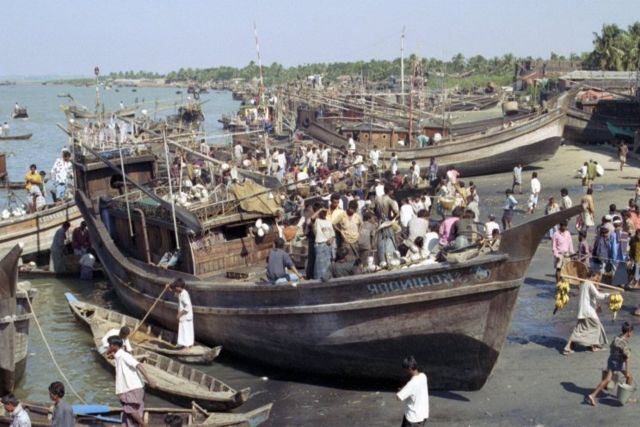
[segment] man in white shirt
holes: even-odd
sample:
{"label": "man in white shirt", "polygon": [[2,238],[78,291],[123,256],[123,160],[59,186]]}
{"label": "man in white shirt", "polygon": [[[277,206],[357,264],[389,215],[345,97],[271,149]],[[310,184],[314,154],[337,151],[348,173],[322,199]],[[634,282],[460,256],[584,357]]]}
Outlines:
{"label": "man in white shirt", "polygon": [[180,347],[191,348],[194,344],[194,334],[193,311],[190,297],[186,289],[186,285],[182,279],[176,279],[171,285],[172,290],[178,297],[178,312],[176,317],[179,322],[177,344]]}
{"label": "man in white shirt", "polygon": [[412,161],[413,172],[412,173],[411,181],[413,185],[419,185],[421,181],[420,170],[420,168],[416,161]]}
{"label": "man in white shirt", "polygon": [[530,205],[529,207],[530,213],[533,213],[538,203],[538,198],[541,190],[541,186],[540,182],[538,178],[537,172],[533,172],[531,182],[531,190]]}
{"label": "man in white shirt", "polygon": [[115,362],[116,379],[115,380],[115,392],[119,399],[122,405],[123,426],[146,426],[144,419],[144,383],[139,374],[141,374],[151,388],[155,388],[155,383],[147,373],[141,363],[130,354],[123,349],[123,340],[118,336],[111,336],[108,340],[109,348],[107,356],[113,358]]}
{"label": "man in white shirt", "polygon": [[356,146],[355,141],[352,136],[351,138],[350,136],[348,143],[348,151],[352,153],[355,152]]}
{"label": "man in white shirt", "polygon": [[240,163],[242,160],[244,151],[242,145],[239,143],[237,143],[234,147],[234,156],[237,162]]}
{"label": "man in white shirt", "polygon": [[104,354],[109,350],[109,344],[108,339],[113,336],[119,336],[123,343],[122,347],[128,352],[131,353],[132,349],[128,336],[130,335],[130,327],[124,326],[119,329],[114,328],[109,330],[103,337],[101,341],[101,345],[98,349],[99,353]]}
{"label": "man in white shirt", "polygon": [[370,151],[369,155],[372,166],[377,169],[379,165],[380,155],[380,150],[376,147],[378,146],[374,146],[372,150]]}
{"label": "man in white shirt", "polygon": [[384,196],[385,193],[384,184],[378,179],[375,180],[376,184],[375,187],[375,191],[376,197],[380,197]]}
{"label": "man in white shirt", "polygon": [[11,414],[11,427],[31,427],[31,421],[28,412],[24,409],[20,403],[14,395],[11,393],[2,397],[1,401],[4,407],[5,412]]}
{"label": "man in white shirt", "polygon": [[485,231],[486,237],[490,239],[491,238],[493,234],[493,230],[497,229],[499,233],[500,231],[500,226],[495,220],[495,216],[492,214],[488,215],[489,221],[485,223]]}
{"label": "man in white shirt", "polygon": [[411,219],[415,217],[416,215],[408,199],[404,199],[402,202],[402,205],[400,209],[400,221],[403,228],[406,229]]}
{"label": "man in white shirt", "polygon": [[418,370],[417,363],[413,356],[409,356],[403,360],[402,367],[410,374],[410,379],[407,383],[397,394],[398,399],[405,403],[405,409],[402,427],[424,427],[429,416],[429,404],[428,383],[426,375]]}

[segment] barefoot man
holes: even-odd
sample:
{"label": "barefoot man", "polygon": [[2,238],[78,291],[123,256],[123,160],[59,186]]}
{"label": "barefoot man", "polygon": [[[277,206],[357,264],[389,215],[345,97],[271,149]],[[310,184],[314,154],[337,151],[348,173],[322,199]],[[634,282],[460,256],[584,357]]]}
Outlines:
{"label": "barefoot man", "polygon": [[190,297],[186,289],[185,281],[180,278],[174,281],[171,285],[172,291],[177,295],[179,304],[178,311],[176,318],[179,322],[177,344],[180,347],[191,348],[194,344],[194,336],[193,313]]}

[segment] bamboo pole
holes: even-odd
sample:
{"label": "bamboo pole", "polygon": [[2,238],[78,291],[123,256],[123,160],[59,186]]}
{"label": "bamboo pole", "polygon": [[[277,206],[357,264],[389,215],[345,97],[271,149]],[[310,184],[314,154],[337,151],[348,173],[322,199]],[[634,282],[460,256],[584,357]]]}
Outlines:
{"label": "bamboo pole", "polygon": [[[588,279],[583,279],[576,276],[568,275],[562,275],[560,276],[567,279],[576,280],[582,282],[584,282],[589,281],[598,286],[604,288],[612,290],[619,292],[625,292],[624,289],[616,286],[606,284],[592,280]],[[573,285],[576,286],[578,285]]]}

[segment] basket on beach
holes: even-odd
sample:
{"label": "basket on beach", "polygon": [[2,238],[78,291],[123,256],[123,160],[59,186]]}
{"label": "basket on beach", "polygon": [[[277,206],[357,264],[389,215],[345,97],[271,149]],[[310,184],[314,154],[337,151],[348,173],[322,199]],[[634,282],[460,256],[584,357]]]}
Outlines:
{"label": "basket on beach", "polygon": [[[578,277],[582,279],[587,279],[589,275],[589,270],[586,264],[582,262],[575,260],[566,260],[563,264],[561,270],[561,276],[565,277],[568,276]],[[581,283],[581,282],[575,279],[565,278],[570,284],[577,285]]]}
{"label": "basket on beach", "polygon": [[439,198],[438,202],[442,208],[446,210],[450,210],[454,207],[455,203],[455,198],[450,196],[444,196]]}

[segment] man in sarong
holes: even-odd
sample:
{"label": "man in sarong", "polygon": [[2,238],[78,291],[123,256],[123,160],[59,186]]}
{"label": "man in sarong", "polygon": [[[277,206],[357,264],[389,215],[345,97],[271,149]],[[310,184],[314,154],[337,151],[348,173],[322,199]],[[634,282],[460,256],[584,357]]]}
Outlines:
{"label": "man in sarong", "polygon": [[597,272],[592,271],[590,279],[581,283],[580,288],[578,315],[578,321],[563,350],[563,354],[567,355],[574,352],[571,347],[573,343],[587,347],[590,347],[593,352],[603,350],[608,341],[604,328],[600,321],[597,313],[598,301],[607,299],[611,294],[604,292],[599,292],[591,280],[595,280],[598,276]]}
{"label": "man in sarong", "polygon": [[176,317],[179,323],[178,332],[177,345],[180,347],[191,348],[194,344],[194,335],[193,312],[190,296],[186,290],[186,285],[182,279],[176,279],[171,285],[173,292],[177,295],[179,304],[177,316]]}
{"label": "man in sarong", "polygon": [[145,370],[141,363],[137,360],[129,353],[123,350],[123,340],[118,336],[112,336],[108,338],[109,350],[108,355],[115,360],[116,375],[115,382],[115,392],[119,399],[123,407],[122,418],[122,425],[126,427],[142,426],[146,426],[143,419],[144,411],[144,383],[139,374],[141,374],[147,382],[150,387],[155,387],[155,383]]}

